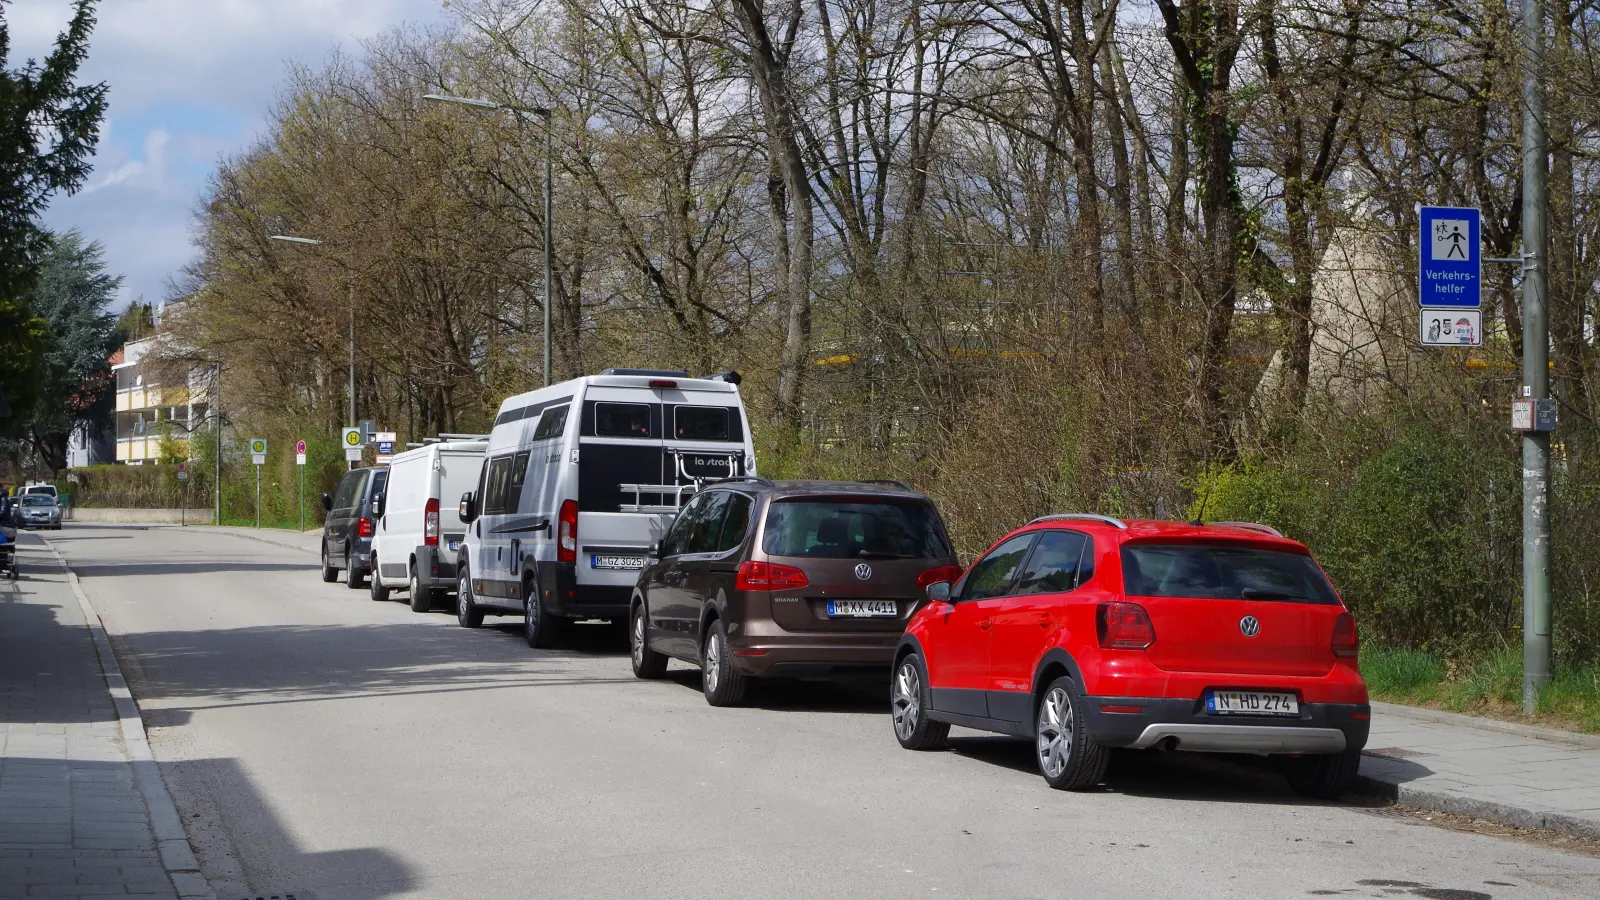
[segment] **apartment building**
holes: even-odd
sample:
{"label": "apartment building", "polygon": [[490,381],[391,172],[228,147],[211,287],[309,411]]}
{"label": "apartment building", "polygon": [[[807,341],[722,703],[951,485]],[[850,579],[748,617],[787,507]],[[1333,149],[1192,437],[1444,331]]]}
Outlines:
{"label": "apartment building", "polygon": [[112,370],[115,380],[115,458],[118,463],[139,465],[147,461],[174,461],[188,458],[188,440],[190,432],[204,421],[207,411],[209,372],[203,369],[192,371],[175,384],[165,383],[152,366],[143,365],[147,356],[160,340],[159,334],[127,343],[112,360]]}

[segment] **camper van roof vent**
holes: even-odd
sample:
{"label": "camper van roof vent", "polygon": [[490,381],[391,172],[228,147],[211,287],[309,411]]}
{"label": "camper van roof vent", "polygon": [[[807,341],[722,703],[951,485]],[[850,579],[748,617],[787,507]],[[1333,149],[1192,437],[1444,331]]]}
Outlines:
{"label": "camper van roof vent", "polygon": [[677,370],[664,370],[629,368],[609,368],[602,371],[600,375],[635,376],[676,377],[689,378],[687,371]]}

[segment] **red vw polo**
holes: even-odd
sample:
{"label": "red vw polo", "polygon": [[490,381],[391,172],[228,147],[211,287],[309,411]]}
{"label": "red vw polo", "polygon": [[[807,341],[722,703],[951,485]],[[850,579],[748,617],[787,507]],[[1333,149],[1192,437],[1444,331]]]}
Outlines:
{"label": "red vw polo", "polygon": [[1330,798],[1342,793],[1354,779],[1370,725],[1369,696],[1358,668],[1356,623],[1306,547],[1261,524],[1124,521],[1091,514],[1065,514],[1038,519],[994,544],[955,584],[937,583],[928,587],[929,602],[913,616],[896,653],[891,691],[893,728],[902,746],[920,751],[942,746],[952,723],[1035,739],[1038,767],[1052,788],[1084,790],[1102,780],[1110,747],[1288,755],[1290,786],[1303,795]]}

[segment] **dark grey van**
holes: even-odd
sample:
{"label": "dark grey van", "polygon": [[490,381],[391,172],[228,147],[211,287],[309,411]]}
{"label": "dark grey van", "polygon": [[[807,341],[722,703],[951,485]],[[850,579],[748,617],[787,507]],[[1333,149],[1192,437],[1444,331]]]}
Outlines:
{"label": "dark grey van", "polygon": [[326,583],[338,580],[340,570],[344,571],[346,586],[352,589],[360,588],[371,569],[371,543],[375,522],[381,513],[381,505],[389,474],[387,467],[352,469],[341,480],[334,494],[323,493],[322,502],[327,515],[321,548],[322,578]]}
{"label": "dark grey van", "polygon": [[894,482],[771,481],[751,475],[713,482],[687,502],[662,541],[651,550],[632,596],[629,625],[634,675],[643,678],[663,677],[669,656],[702,667],[705,697],[715,707],[740,704],[748,679],[769,677],[842,678],[865,673],[886,678],[907,620],[924,598],[926,584],[959,578],[960,570],[935,506],[926,496]]}

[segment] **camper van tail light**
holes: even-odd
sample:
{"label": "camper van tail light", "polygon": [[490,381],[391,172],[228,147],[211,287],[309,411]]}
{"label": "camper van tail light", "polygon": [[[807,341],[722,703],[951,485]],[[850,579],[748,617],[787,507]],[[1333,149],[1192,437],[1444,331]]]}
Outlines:
{"label": "camper van tail light", "polygon": [[374,533],[374,524],[372,519],[365,517],[358,518],[357,529],[357,537],[371,537]]}
{"label": "camper van tail light", "polygon": [[440,504],[438,498],[430,498],[427,502],[425,507],[423,536],[425,546],[439,546],[439,530]]}
{"label": "camper van tail light", "polygon": [[677,388],[677,383],[675,380],[659,379],[653,379],[648,382],[648,386],[652,388],[660,388],[673,389]]}
{"label": "camper van tail light", "polygon": [[576,501],[568,499],[563,502],[559,511],[557,561],[564,563],[576,563],[576,556],[578,524],[578,511]]}

